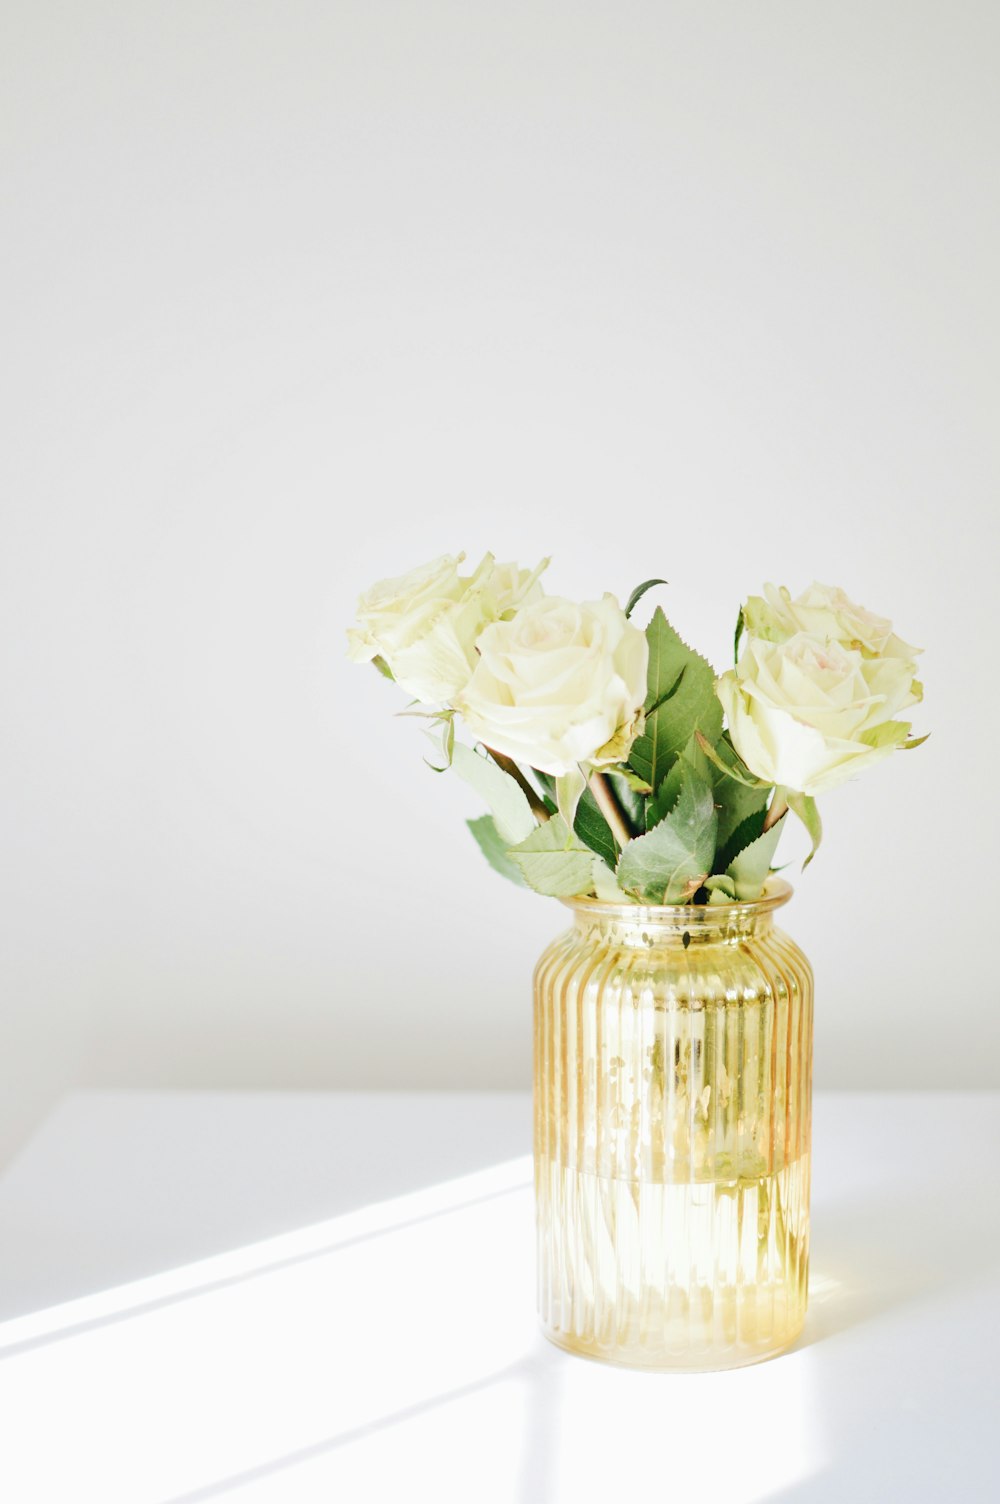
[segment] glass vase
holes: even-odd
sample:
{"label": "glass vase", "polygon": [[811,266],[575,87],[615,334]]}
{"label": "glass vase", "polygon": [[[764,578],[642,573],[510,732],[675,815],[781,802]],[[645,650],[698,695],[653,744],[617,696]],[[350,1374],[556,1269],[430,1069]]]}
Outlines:
{"label": "glass vase", "polygon": [[643,907],[570,899],[574,923],[544,952],[535,973],[535,1165],[539,1313],[546,1336],[569,1351],[624,1365],[662,1370],[724,1369],[758,1361],[787,1348],[802,1328],[807,1300],[813,976],[804,954],[773,922],[774,910],[791,898],[789,885],[773,880],[758,901],[727,905]]}

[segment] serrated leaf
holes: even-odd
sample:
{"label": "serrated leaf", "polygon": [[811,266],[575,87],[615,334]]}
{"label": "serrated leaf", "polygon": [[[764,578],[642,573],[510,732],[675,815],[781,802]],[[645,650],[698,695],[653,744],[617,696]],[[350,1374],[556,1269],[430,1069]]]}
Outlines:
{"label": "serrated leaf", "polygon": [[710,784],[680,759],[679,791],[675,806],[650,832],[631,841],[622,854],[617,870],[618,885],[648,903],[678,903],[688,900],[703,883],[710,870],[715,851],[717,820]]}
{"label": "serrated leaf", "polygon": [[805,826],[811,841],[811,849],[803,864],[803,871],[809,865],[819,848],[822,837],[822,823],[814,798],[793,790],[783,789],[776,791],[776,799],[780,795]]}
{"label": "serrated leaf", "polygon": [[752,815],[765,809],[772,786],[750,773],[730,742],[727,733],[723,734],[713,748],[699,733],[696,738],[700,749],[711,766],[711,777],[719,824],[718,841],[720,848],[728,844],[738,826]]}
{"label": "serrated leaf", "polygon": [[711,782],[712,770],[701,747],[697,734],[693,733],[690,739],[679,755],[702,778]]}
{"label": "serrated leaf", "polygon": [[655,828],[671,811],[676,805],[680,792],[684,769],[684,765],[681,759],[677,758],[664,778],[654,796],[647,801],[645,827],[647,833]]}
{"label": "serrated leaf", "polygon": [[593,854],[568,827],[561,815],[556,814],[546,823],[534,829],[526,839],[509,850],[510,857],[517,864],[529,886],[544,896],[569,897],[587,893],[591,890],[593,879]]}
{"label": "serrated leaf", "polygon": [[766,810],[762,805],[760,809],[752,811],[738,824],[725,841],[719,840],[718,852],[715,865],[720,872],[726,872],[734,859],[761,836],[766,816]]}
{"label": "serrated leaf", "polygon": [[482,756],[463,744],[456,744],[453,749],[452,765],[457,773],[479,793],[488,806],[496,822],[498,831],[508,847],[518,845],[535,829],[536,823],[525,794],[512,777],[501,769],[489,758]]}
{"label": "serrated leaf", "polygon": [[674,761],[653,797],[647,801],[645,812],[645,828],[648,832],[674,807],[680,792],[683,770],[686,765],[707,782],[711,782],[711,770],[694,734]]}
{"label": "serrated leaf", "polygon": [[730,877],[723,875],[716,875],[707,879],[705,886],[709,894],[708,903],[717,905],[723,903],[737,902],[735,884]]}
{"label": "serrated leaf", "polygon": [[714,744],[722,730],[722,708],[715,691],[715,674],[708,662],[684,643],[668,622],[661,608],[657,608],[646,630],[649,647],[645,731],[634,742],[628,761],[637,774],[654,789],[659,786],[672,761],[698,728]]}
{"label": "serrated leaf", "polygon": [[484,815],[466,822],[478,845],[493,869],[522,888],[526,888],[527,884],[521,870],[508,854],[507,848],[498,831],[493,816]]}
{"label": "serrated leaf", "polygon": [[771,860],[784,826],[786,815],[782,815],[771,828],[761,834],[742,850],[728,865],[725,875],[733,880],[737,900],[750,901],[759,897],[771,867]]}
{"label": "serrated leaf", "polygon": [[647,591],[658,585],[666,585],[668,581],[658,578],[644,581],[633,590],[624,609],[624,614],[628,619],[639,601]]}
{"label": "serrated leaf", "polygon": [[739,826],[755,815],[762,815],[766,808],[770,791],[769,787],[750,789],[718,773],[713,780],[713,791],[719,818],[718,841],[721,848],[730,842]]}

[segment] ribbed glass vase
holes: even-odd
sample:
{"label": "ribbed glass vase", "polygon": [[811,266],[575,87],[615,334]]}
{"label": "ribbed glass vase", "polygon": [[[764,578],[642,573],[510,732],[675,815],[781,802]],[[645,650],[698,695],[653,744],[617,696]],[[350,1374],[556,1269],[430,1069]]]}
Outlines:
{"label": "ribbed glass vase", "polygon": [[758,1361],[790,1345],[803,1325],[807,1294],[811,1117],[812,973],[804,954],[773,924],[773,911],[792,896],[787,884],[773,880],[757,902],[714,906],[638,907],[572,899],[573,926],[544,952],[535,974],[535,1160],[539,1312],[546,1336],[564,1348],[621,1365],[666,1370],[723,1369]]}

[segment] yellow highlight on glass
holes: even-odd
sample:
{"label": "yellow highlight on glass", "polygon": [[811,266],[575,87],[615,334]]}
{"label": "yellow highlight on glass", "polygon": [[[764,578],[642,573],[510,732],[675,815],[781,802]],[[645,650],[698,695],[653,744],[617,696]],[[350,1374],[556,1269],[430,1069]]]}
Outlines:
{"label": "yellow highlight on glass", "polygon": [[773,911],[792,897],[788,884],[772,880],[759,900],[730,905],[641,907],[572,899],[573,926],[544,952],[535,973],[535,1161],[539,1313],[546,1336],[567,1350],[627,1366],[664,1370],[720,1370],[759,1361],[786,1348],[802,1329],[807,1300],[813,980],[803,952],[773,924]]}

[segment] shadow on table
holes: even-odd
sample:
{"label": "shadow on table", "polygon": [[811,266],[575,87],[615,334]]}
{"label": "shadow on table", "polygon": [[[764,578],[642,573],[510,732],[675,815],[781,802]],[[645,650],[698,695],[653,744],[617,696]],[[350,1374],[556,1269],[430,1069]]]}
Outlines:
{"label": "shadow on table", "polygon": [[520,1449],[521,1463],[517,1492],[510,1504],[541,1504],[552,1496],[554,1458],[551,1443],[558,1405],[560,1355],[539,1339],[538,1350],[482,1379],[454,1389],[371,1422],[199,1488],[168,1499],[164,1504],[205,1504],[235,1490],[273,1478],[303,1464],[316,1461],[438,1409],[509,1382],[525,1384],[529,1390],[528,1421]]}
{"label": "shadow on table", "polygon": [[966,1181],[948,1187],[935,1180],[933,1189],[908,1188],[901,1195],[848,1199],[840,1203],[816,1208],[813,1215],[809,1314],[805,1331],[794,1350],[810,1346],[903,1306],[974,1285],[1000,1266],[1000,1222],[994,1194],[985,1194]]}
{"label": "shadow on table", "polygon": [[[814,1277],[807,1331],[793,1351],[807,1349],[907,1305],[975,1284],[997,1265],[996,1210],[989,1198],[970,1202],[968,1184],[950,1190],[857,1200],[822,1207],[814,1233],[821,1257]],[[537,1504],[557,1494],[555,1438],[559,1435],[561,1388],[573,1362],[541,1340],[521,1359],[480,1379],[325,1439],[312,1446],[169,1500],[169,1504],[205,1504],[235,1489],[275,1477],[299,1465],[322,1459],[375,1435],[390,1435],[397,1426],[500,1385],[515,1383],[524,1387],[527,1398],[524,1427],[520,1440],[520,1472],[512,1504]],[[809,1476],[767,1492],[753,1491],[745,1497],[778,1504],[807,1499],[811,1504],[840,1503],[857,1481],[838,1476],[839,1446],[855,1425],[851,1404],[817,1386],[821,1378],[813,1368],[794,1371],[795,1385],[806,1384],[832,1453]],[[725,1392],[745,1408],[755,1400],[745,1386],[757,1369],[732,1374],[677,1377],[652,1374],[639,1376],[643,1385],[701,1384],[722,1378],[733,1387]],[[664,1425],[681,1396],[672,1389],[663,1391]],[[706,1460],[708,1497],[712,1497],[712,1465]],[[615,1377],[598,1365],[596,1376],[610,1383]],[[773,1438],[776,1445],[787,1447],[790,1437]]]}
{"label": "shadow on table", "polygon": [[525,1093],[421,1092],[255,1093],[91,1091],[68,1098],[0,1181],[0,1240],[6,1260],[0,1290],[0,1321],[109,1290],[486,1168],[531,1151],[530,1101]]}
{"label": "shadow on table", "polygon": [[[819,1258],[807,1332],[797,1347],[804,1350],[899,1308],[975,1283],[996,1265],[996,1214],[989,1198],[970,1199],[968,1182],[936,1193],[849,1201],[820,1208],[815,1230]],[[499,1365],[462,1384],[419,1398],[296,1450],[286,1452],[174,1497],[167,1504],[204,1504],[255,1484],[274,1482],[295,1469],[344,1455],[344,1450],[374,1438],[390,1438],[410,1422],[456,1406],[456,1424],[465,1400],[515,1384],[525,1394],[518,1472],[510,1504],[540,1504],[558,1494],[559,1431],[578,1410],[582,1391],[570,1360],[538,1339],[518,1360]],[[790,1487],[784,1479],[772,1489],[748,1486],[740,1500],[791,1504],[792,1500],[841,1501],[852,1482],[838,1477],[838,1458],[845,1439],[857,1429],[856,1403],[810,1366],[782,1369],[780,1361],[755,1370],[690,1378],[656,1375],[627,1375],[623,1381],[643,1386],[630,1395],[630,1412],[651,1432],[692,1421],[691,1407],[707,1402],[770,1415],[783,1396],[784,1425],[801,1431],[819,1416],[829,1449],[825,1454],[814,1447],[813,1471]],[[623,1377],[597,1365],[591,1370],[601,1389],[587,1384],[584,1434]],[[788,1430],[771,1438],[779,1461],[795,1438]],[[713,1473],[723,1462],[705,1454],[707,1497],[713,1498]],[[572,1379],[568,1411],[562,1415],[562,1387]],[[462,1213],[477,1202],[456,1202],[448,1211]],[[392,1236],[412,1218],[375,1236]],[[803,1402],[795,1408],[788,1383]],[[705,1387],[722,1379],[725,1389]],[[811,1449],[799,1438],[804,1457]]]}

